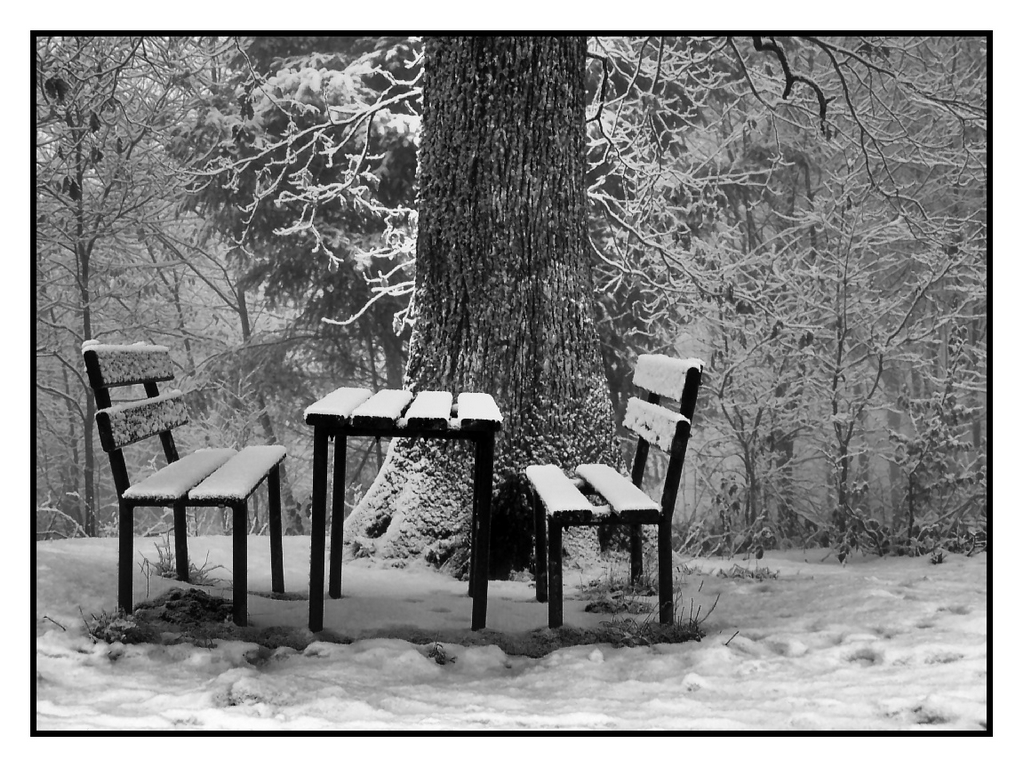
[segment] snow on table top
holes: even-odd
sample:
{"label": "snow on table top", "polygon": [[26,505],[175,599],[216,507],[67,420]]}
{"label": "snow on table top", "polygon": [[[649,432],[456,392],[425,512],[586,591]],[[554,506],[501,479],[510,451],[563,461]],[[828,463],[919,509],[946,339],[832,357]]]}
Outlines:
{"label": "snow on table top", "polygon": [[168,465],[142,481],[128,488],[122,496],[126,499],[137,501],[167,501],[184,498],[187,492],[229,460],[236,453],[231,449],[203,449],[182,458]]}
{"label": "snow on table top", "polygon": [[634,385],[663,396],[678,399],[682,391],[687,371],[693,367],[703,371],[705,364],[703,360],[696,358],[679,359],[660,354],[645,354],[639,356],[634,374]]}
{"label": "snow on table top", "polygon": [[467,421],[480,421],[501,424],[503,419],[499,409],[494,400],[488,393],[468,393],[464,392],[458,396],[458,415],[457,420],[460,424]]}
{"label": "snow on table top", "polygon": [[584,495],[559,467],[549,464],[544,465],[532,465],[526,468],[526,475],[543,502],[545,508],[548,512],[591,511],[595,508]]}
{"label": "snow on table top", "polygon": [[309,424],[311,417],[335,417],[351,422],[370,420],[392,420],[399,427],[416,427],[418,422],[429,422],[437,426],[447,426],[452,429],[463,429],[467,423],[480,422],[501,425],[502,416],[493,398],[485,393],[463,393],[458,396],[457,416],[452,417],[452,392],[425,390],[415,394],[410,390],[385,389],[374,394],[363,388],[339,388],[305,409],[304,418]]}
{"label": "snow on table top", "polygon": [[350,388],[344,387],[335,390],[305,409],[304,418],[308,420],[310,415],[348,417],[354,409],[372,396],[370,390],[363,388]]}
{"label": "snow on table top", "polygon": [[353,420],[358,418],[377,419],[389,419],[396,422],[415,395],[409,390],[400,390],[386,389],[378,392],[360,405],[352,412]]}
{"label": "snow on table top", "polygon": [[403,427],[408,425],[412,422],[425,422],[442,426],[447,426],[451,415],[453,397],[452,393],[445,391],[422,391],[416,395],[414,400],[405,413],[405,416],[398,421],[398,426]]}
{"label": "snow on table top", "polygon": [[189,499],[195,501],[225,500],[242,501],[248,498],[273,467],[285,458],[286,450],[282,445],[248,446],[235,455],[188,493]]}
{"label": "snow on table top", "polygon": [[670,451],[678,423],[688,421],[685,416],[658,405],[652,404],[635,397],[631,397],[628,402],[624,418],[624,425],[652,444],[656,445],[664,451]]}
{"label": "snow on table top", "polygon": [[576,469],[576,474],[583,479],[608,502],[611,508],[617,512],[647,510],[660,510],[659,506],[629,480],[612,467],[604,464],[581,464]]}

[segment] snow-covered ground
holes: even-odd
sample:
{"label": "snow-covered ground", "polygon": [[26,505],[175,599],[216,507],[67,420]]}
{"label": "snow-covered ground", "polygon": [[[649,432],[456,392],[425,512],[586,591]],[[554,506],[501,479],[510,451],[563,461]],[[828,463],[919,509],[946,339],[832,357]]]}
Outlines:
{"label": "snow-covered ground", "polygon": [[[325,629],[357,640],[349,644],[315,641],[300,651],[284,647],[258,655],[256,644],[237,641],[129,645],[93,643],[82,622],[115,606],[116,539],[93,539],[37,543],[36,722],[39,731],[59,729],[306,729],[559,729],[984,730],[986,722],[987,555],[950,556],[938,566],[923,558],[856,557],[844,567],[822,550],[769,553],[758,565],[778,572],[776,579],[726,578],[733,561],[685,559],[681,605],[708,608],[720,594],[703,642],[615,648],[608,644],[566,647],[539,658],[507,654],[487,639],[546,627],[546,610],[526,582],[491,582],[487,634],[469,632],[471,605],[464,584],[417,565],[401,570],[364,560],[345,562],[343,600],[327,602]],[[305,627],[307,603],[249,596],[251,625]],[[285,537],[286,589],[305,590],[308,573],[308,537]],[[610,616],[583,612],[576,586],[601,573],[566,572],[566,625],[595,626]],[[251,537],[249,590],[270,591],[269,539]],[[192,560],[230,565],[229,537],[190,539]],[[442,645],[455,662],[441,665],[427,655],[432,644],[370,635],[471,639]],[[137,600],[176,585],[136,574]],[[156,558],[154,539],[139,539],[137,560]],[[231,597],[227,567],[214,573],[226,579],[211,592]]]}

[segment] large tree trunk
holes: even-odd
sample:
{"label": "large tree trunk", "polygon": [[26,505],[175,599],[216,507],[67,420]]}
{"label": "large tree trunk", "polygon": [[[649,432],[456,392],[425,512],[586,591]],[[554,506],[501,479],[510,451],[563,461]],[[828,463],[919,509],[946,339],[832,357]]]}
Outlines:
{"label": "large tree trunk", "polygon": [[[468,37],[428,39],[425,44],[424,124],[419,161],[419,219],[414,327],[405,379],[407,388],[491,392],[506,418],[496,449],[491,559],[493,577],[530,565],[532,522],[521,473],[529,463],[550,462],[570,468],[583,461],[617,461],[611,403],[601,361],[593,307],[594,296],[587,249],[584,178],[585,38]],[[422,557],[461,575],[468,563],[471,455],[460,443],[395,441],[382,470],[347,526],[356,551],[397,558]]]}

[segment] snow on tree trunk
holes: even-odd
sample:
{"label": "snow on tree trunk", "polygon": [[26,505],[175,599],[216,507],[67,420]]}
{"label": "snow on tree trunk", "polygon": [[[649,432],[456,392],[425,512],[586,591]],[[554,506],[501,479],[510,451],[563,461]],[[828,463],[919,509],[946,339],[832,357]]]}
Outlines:
{"label": "snow on tree trunk", "polygon": [[[601,361],[593,308],[594,293],[588,255],[584,182],[585,38],[452,37],[425,41],[424,124],[419,161],[419,218],[414,327],[404,385],[418,390],[481,391],[493,395],[506,420],[496,446],[491,554],[492,575],[500,577],[531,564],[533,522],[522,473],[530,463],[552,463],[570,468],[581,462],[617,462],[612,407]],[[391,558],[421,557],[462,575],[468,566],[472,455],[464,442],[398,441],[391,446],[384,467],[345,527],[356,551]]]}

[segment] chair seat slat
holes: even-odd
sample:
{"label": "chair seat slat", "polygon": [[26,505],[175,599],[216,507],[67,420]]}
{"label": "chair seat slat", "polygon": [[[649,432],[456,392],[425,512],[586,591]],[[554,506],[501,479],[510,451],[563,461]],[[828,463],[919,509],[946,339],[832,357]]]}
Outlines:
{"label": "chair seat slat", "polygon": [[232,449],[203,449],[188,455],[166,466],[144,480],[128,488],[123,495],[124,499],[136,502],[167,503],[183,499],[189,491],[227,462],[236,452]]}
{"label": "chair seat slat", "polygon": [[562,512],[575,511],[593,513],[594,507],[573,482],[565,474],[560,468],[554,465],[534,465],[527,467],[526,474],[548,512]]}
{"label": "chair seat slat", "polygon": [[576,474],[584,480],[599,494],[604,498],[615,512],[622,512],[647,510],[659,512],[660,506],[629,480],[612,467],[604,464],[585,464],[577,466]]}
{"label": "chair seat slat", "polygon": [[271,445],[267,446],[250,446],[242,449],[214,472],[188,493],[189,501],[207,503],[217,502],[227,504],[247,499],[273,468],[277,466],[286,456],[286,449],[282,446]]}

